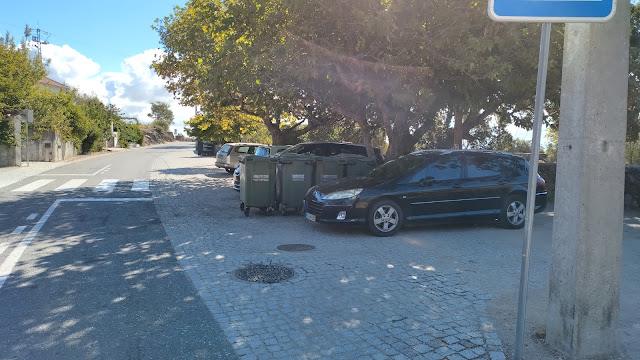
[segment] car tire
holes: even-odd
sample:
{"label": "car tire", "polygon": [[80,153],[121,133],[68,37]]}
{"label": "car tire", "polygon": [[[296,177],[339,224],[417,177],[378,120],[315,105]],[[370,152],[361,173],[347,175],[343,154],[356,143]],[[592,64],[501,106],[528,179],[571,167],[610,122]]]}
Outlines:
{"label": "car tire", "polygon": [[404,219],[402,210],[396,202],[388,199],[383,199],[373,204],[370,208],[367,219],[367,224],[369,229],[374,235],[384,237],[393,235],[399,231],[403,225]]}
{"label": "car tire", "polygon": [[510,195],[503,203],[502,208],[500,214],[499,220],[502,227],[510,229],[519,229],[523,227],[525,222],[526,201],[524,197],[520,195]]}

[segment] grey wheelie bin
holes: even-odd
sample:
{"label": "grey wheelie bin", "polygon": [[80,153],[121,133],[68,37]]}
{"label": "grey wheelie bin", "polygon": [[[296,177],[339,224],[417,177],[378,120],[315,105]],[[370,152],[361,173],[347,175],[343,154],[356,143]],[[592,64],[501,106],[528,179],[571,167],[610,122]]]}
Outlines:
{"label": "grey wheelie bin", "polygon": [[315,166],[314,185],[320,184],[333,181],[342,178],[345,174],[345,170],[346,160],[340,157],[323,157],[319,156],[315,158]]}
{"label": "grey wheelie bin", "polygon": [[240,209],[244,212],[245,216],[249,215],[250,208],[254,207],[259,209],[264,212],[268,213],[274,210],[276,206],[275,189],[277,159],[268,157],[248,155],[240,158],[241,175],[240,176],[240,201],[241,199]]}
{"label": "grey wheelie bin", "polygon": [[345,155],[340,157],[346,162],[345,171],[345,177],[358,177],[367,176],[376,166],[376,159],[372,157],[368,157],[359,155]]}
{"label": "grey wheelie bin", "polygon": [[313,185],[314,156],[310,155],[294,154],[282,154],[277,157],[276,184],[276,197],[279,204],[279,209],[282,215],[286,215],[288,210],[300,211],[303,206],[303,200],[306,193]]}

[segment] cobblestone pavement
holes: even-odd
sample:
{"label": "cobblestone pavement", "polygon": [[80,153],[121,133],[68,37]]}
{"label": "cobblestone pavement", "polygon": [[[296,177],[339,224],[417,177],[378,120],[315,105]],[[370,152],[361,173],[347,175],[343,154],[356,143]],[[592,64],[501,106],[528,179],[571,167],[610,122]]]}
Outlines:
{"label": "cobblestone pavement", "polygon": [[[485,312],[485,301],[490,296],[466,283],[458,267],[460,260],[454,252],[446,256],[429,240],[445,233],[450,237],[453,231],[449,228],[407,230],[393,238],[377,238],[358,228],[334,229],[309,223],[301,216],[260,215],[256,210],[247,219],[239,208],[239,194],[230,188],[231,178],[225,171],[212,168],[213,158],[199,158],[186,152],[177,157],[159,159],[154,165],[153,186],[156,208],[182,264],[239,355],[244,359],[505,359],[501,342]],[[274,284],[247,283],[234,276],[234,271],[250,264],[276,264],[292,268],[296,274],[293,278]],[[476,232],[486,230],[470,226],[460,233],[461,246],[472,246]],[[294,252],[279,251],[277,247],[284,244],[307,244],[315,247],[312,251]]]}

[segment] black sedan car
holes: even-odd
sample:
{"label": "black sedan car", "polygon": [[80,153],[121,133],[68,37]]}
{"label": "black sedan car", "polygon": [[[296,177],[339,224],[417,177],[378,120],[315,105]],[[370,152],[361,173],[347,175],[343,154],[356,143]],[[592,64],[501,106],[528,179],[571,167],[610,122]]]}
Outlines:
{"label": "black sedan car", "polygon": [[[328,223],[357,223],[366,224],[372,233],[379,236],[391,236],[401,229],[405,222],[436,219],[471,217],[484,217],[499,221],[505,228],[520,228],[524,226],[529,164],[524,158],[501,152],[476,150],[431,150],[415,152],[384,164],[374,169],[366,178],[348,178],[312,187],[305,196],[305,215],[310,221]],[[545,209],[547,192],[544,180],[538,175],[535,213]]]}

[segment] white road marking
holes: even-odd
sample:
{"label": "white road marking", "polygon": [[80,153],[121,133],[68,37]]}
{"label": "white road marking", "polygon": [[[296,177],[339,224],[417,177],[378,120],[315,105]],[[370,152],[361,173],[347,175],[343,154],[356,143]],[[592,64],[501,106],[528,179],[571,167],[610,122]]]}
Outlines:
{"label": "white road marking", "polygon": [[10,234],[15,235],[20,234],[25,230],[27,226],[19,226]]}
{"label": "white road marking", "polygon": [[0,256],[10,245],[10,243],[3,243],[1,244],[0,245]]}
{"label": "white road marking", "polygon": [[94,191],[99,192],[108,192],[113,191],[118,182],[118,179],[104,179],[94,190]]}
{"label": "white road marking", "polygon": [[89,179],[72,179],[57,188],[56,187],[56,191],[70,191],[74,190],[88,180]]}
{"label": "white road marking", "polygon": [[133,185],[131,189],[131,191],[149,191],[149,180],[134,180]]}
{"label": "white road marking", "polygon": [[8,256],[2,264],[0,264],[0,290],[11,273],[14,267],[26,249],[52,214],[57,207],[62,202],[124,202],[147,201],[154,201],[150,198],[73,198],[71,199],[57,199],[49,208],[41,218],[17,246]]}
{"label": "white road marking", "polygon": [[19,188],[13,190],[13,192],[26,192],[33,191],[54,181],[56,180],[54,179],[40,179]]}
{"label": "white road marking", "polygon": [[111,166],[111,164],[110,164],[95,172],[90,174],[57,174],[59,173],[53,174],[43,174],[43,176],[94,176],[98,174],[99,173],[106,172]]}
{"label": "white road marking", "polygon": [[38,215],[38,213],[33,213],[29,215],[26,219],[26,220],[30,221],[36,219]]}

